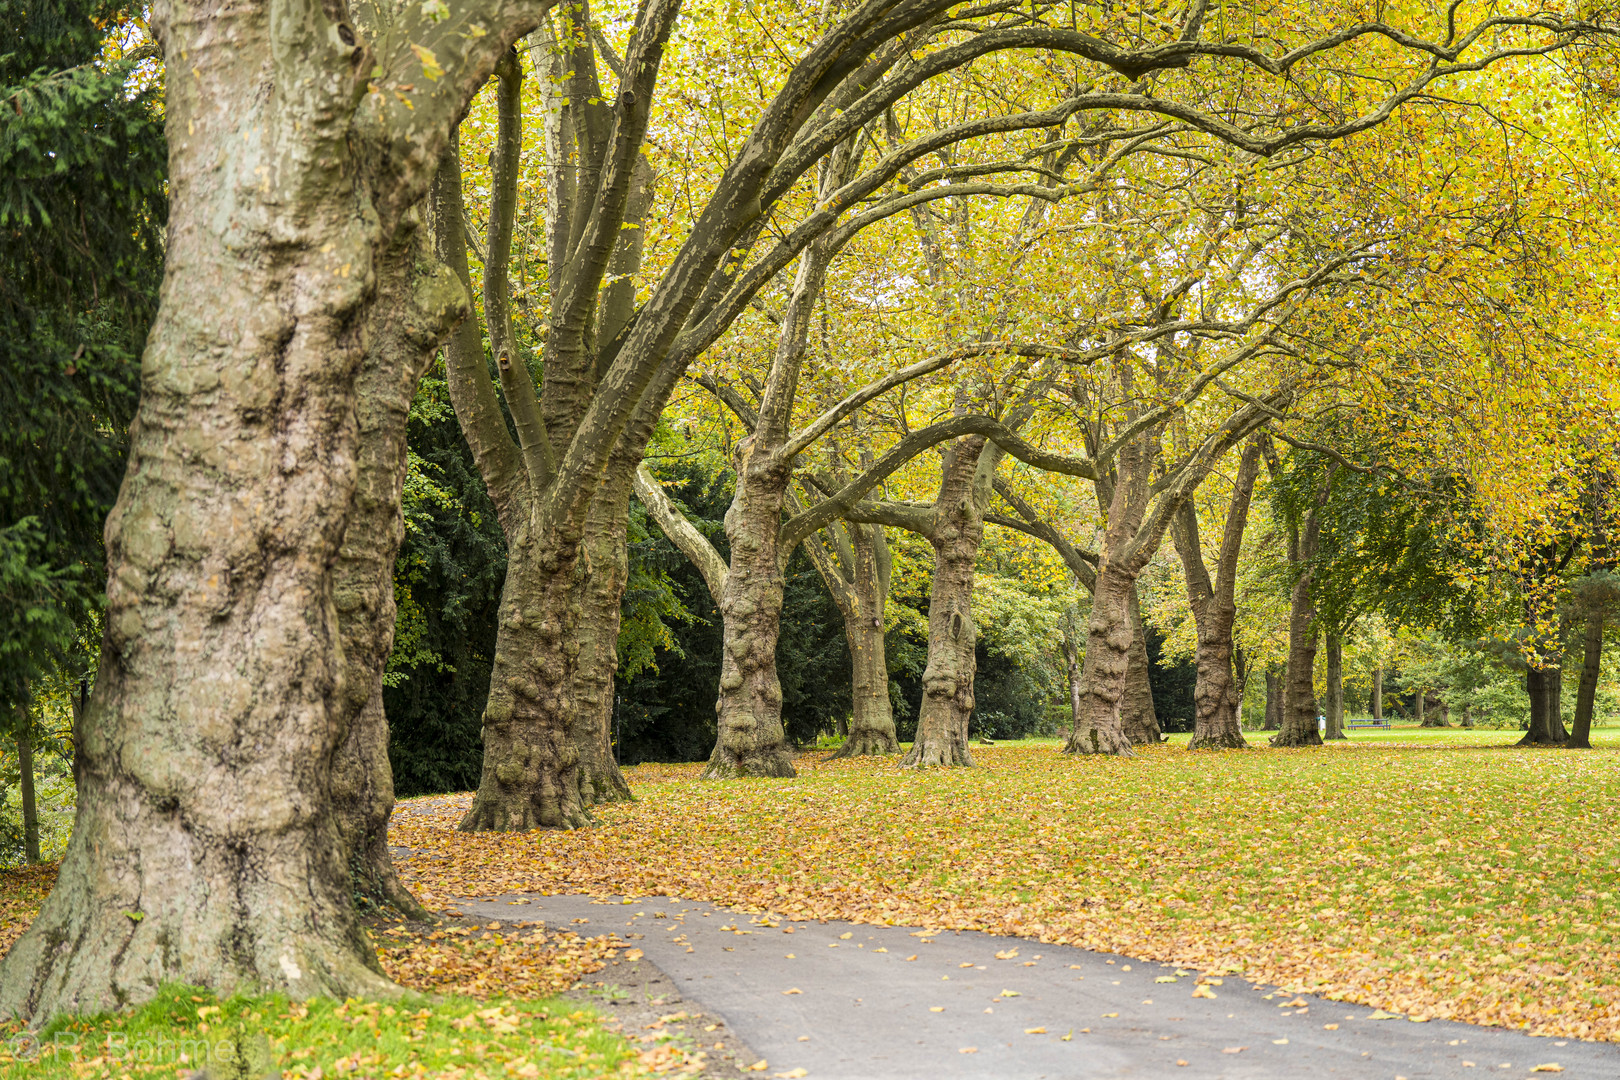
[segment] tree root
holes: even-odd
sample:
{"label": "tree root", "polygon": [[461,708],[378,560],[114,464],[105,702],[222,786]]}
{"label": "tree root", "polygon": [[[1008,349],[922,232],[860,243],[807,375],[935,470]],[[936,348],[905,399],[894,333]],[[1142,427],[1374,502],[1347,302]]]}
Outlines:
{"label": "tree root", "polygon": [[937,740],[917,740],[899,762],[900,768],[961,767],[975,767],[971,754],[966,745],[950,739]]}
{"label": "tree root", "polygon": [[1130,738],[1121,731],[1108,732],[1092,726],[1083,731],[1077,730],[1072,733],[1064,748],[1064,753],[1075,754],[1120,756],[1124,757],[1135,756]]}
{"label": "tree root", "polygon": [[797,774],[786,748],[778,748],[772,751],[735,754],[718,747],[699,779],[706,780],[744,778],[795,778]]}
{"label": "tree root", "polygon": [[1319,732],[1314,726],[1302,733],[1293,733],[1283,730],[1270,738],[1269,744],[1274,747],[1320,746],[1324,744]]}
{"label": "tree root", "polygon": [[1195,733],[1189,744],[1190,749],[1219,750],[1248,748],[1248,744],[1240,731],[1230,729],[1222,732],[1211,734]]}
{"label": "tree root", "polygon": [[892,733],[873,731],[851,732],[840,747],[830,756],[828,760],[861,756],[884,756],[899,753],[899,743]]}

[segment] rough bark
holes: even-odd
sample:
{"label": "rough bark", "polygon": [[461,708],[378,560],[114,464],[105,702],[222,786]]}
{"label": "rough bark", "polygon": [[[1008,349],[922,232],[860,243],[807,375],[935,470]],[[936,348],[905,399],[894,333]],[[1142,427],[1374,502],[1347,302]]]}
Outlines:
{"label": "rough bark", "polygon": [[1323,479],[1312,506],[1304,513],[1302,521],[1291,530],[1288,555],[1295,573],[1290,599],[1289,651],[1279,732],[1269,740],[1273,746],[1322,745],[1318,706],[1314,683],[1315,660],[1320,632],[1314,597],[1314,561],[1318,550],[1322,507],[1328,498],[1337,469],[1335,465]]}
{"label": "rough bark", "polygon": [[382,682],[395,631],[394,564],[405,531],[400,500],[406,471],[408,414],[416,383],[452,323],[465,316],[468,296],[454,277],[431,256],[415,210],[404,219],[391,247],[378,264],[378,294],[367,331],[367,349],[356,383],[356,413],[359,436],[354,497],[334,573],[334,599],[345,666],[342,739],[333,760],[331,786],[335,820],[346,851],[353,894],[364,910],[390,909],[418,919],[427,913],[399,881],[387,843],[387,827],[394,803]]}
{"label": "rough bark", "polygon": [[1163,738],[1155,709],[1150,678],[1151,662],[1146,648],[1145,627],[1142,617],[1138,592],[1134,582],[1128,597],[1128,614],[1132,629],[1132,640],[1128,657],[1121,706],[1121,727],[1133,745],[1157,745]]}
{"label": "rough bark", "polygon": [[[267,6],[205,10],[169,3],[154,8],[154,28],[169,61],[165,107],[170,136],[170,209],[162,301],[143,356],[141,394],[124,484],[104,530],[110,575],[98,680],[78,737],[76,827],[55,888],[35,922],[0,964],[0,1015],[31,1017],[115,1008],[150,997],[161,982],[338,997],[392,992],[357,921],[342,841],[330,805],[331,764],[340,740],[345,687],[333,574],[356,481],[356,379],[377,266],[398,212],[389,201],[416,202],[409,184],[391,184],[382,198],[366,186],[350,121],[374,62],[351,30],[314,8],[287,13],[273,32]],[[446,123],[424,99],[423,123]],[[438,156],[432,139],[408,140]]]}
{"label": "rough bark", "polygon": [[746,440],[738,450],[736,494],[724,520],[731,554],[725,590],[720,605],[724,623],[718,705],[717,742],[702,777],[719,778],[738,776],[787,777],[796,776],[781,719],[782,694],[775,664],[783,593],[783,561],[778,542],[789,464],[770,452],[756,452],[753,439]]}
{"label": "rough bark", "polygon": [[1312,594],[1313,573],[1307,568],[1298,574],[1291,593],[1288,658],[1279,731],[1270,741],[1273,746],[1322,745],[1318,722],[1318,706],[1314,684],[1314,668],[1319,636],[1319,632]]}
{"label": "rough bark", "polygon": [[1586,620],[1583,641],[1583,662],[1571,732],[1567,745],[1571,748],[1591,748],[1590,735],[1595,706],[1596,693],[1600,677],[1605,623],[1603,614],[1590,614]]}
{"label": "rough bark", "polygon": [[1121,573],[1106,557],[1099,570],[1087,630],[1087,643],[1084,657],[1079,715],[1065,748],[1069,753],[1131,755],[1131,742],[1123,727],[1122,715],[1130,653],[1135,633],[1130,614],[1130,598],[1134,588],[1135,574]]}
{"label": "rough bark", "polygon": [[900,763],[902,767],[973,766],[968,744],[969,723],[974,706],[977,630],[972,611],[974,564],[983,532],[983,510],[974,493],[985,441],[972,436],[955,442],[947,453],[934,512],[934,524],[928,536],[934,555],[929,617],[928,656],[923,677],[923,696],[912,746]]}
{"label": "rough bark", "polygon": [[15,741],[18,757],[21,812],[23,825],[24,855],[27,862],[35,864],[41,862],[41,856],[33,757],[32,723],[27,707],[20,707]]}
{"label": "rough bark", "polygon": [[836,758],[898,753],[899,747],[890,697],[884,630],[884,620],[890,573],[890,557],[887,541],[881,525],[835,524],[824,531],[831,534],[839,557],[835,564],[823,546],[813,543],[805,546],[841,612],[852,663],[852,712],[843,743],[832,756]]}
{"label": "rough bark", "polygon": [[1526,689],[1530,699],[1530,723],[1525,735],[1517,745],[1536,745],[1559,746],[1567,745],[1569,737],[1561,718],[1562,669],[1556,666],[1556,658],[1540,657],[1543,666],[1531,666],[1526,673]]}
{"label": "rough bark", "polygon": [[1336,632],[1326,635],[1326,675],[1327,691],[1325,740],[1338,740],[1347,738],[1344,731],[1344,693],[1342,659],[1342,636]]}
{"label": "rough bark", "polygon": [[1235,595],[1237,565],[1261,457],[1260,443],[1253,439],[1245,446],[1234,481],[1213,582],[1204,563],[1195,508],[1190,502],[1182,508],[1171,534],[1181,560],[1197,632],[1194,733],[1190,745],[1194,749],[1244,748],[1247,744],[1241,732],[1241,693],[1233,676],[1235,649],[1233,634],[1236,616]]}
{"label": "rough bark", "polygon": [[586,806],[632,799],[632,794],[615,758],[611,731],[622,599],[628,576],[628,538],[629,492],[634,475],[621,467],[608,472],[587,516],[583,546],[585,564],[580,599],[579,639],[580,650],[575,671],[573,740],[577,754],[581,805]]}
{"label": "rough bark", "polygon": [[1265,712],[1262,730],[1275,731],[1280,729],[1283,710],[1283,685],[1286,673],[1280,674],[1273,668],[1268,668],[1265,673],[1266,689]]}

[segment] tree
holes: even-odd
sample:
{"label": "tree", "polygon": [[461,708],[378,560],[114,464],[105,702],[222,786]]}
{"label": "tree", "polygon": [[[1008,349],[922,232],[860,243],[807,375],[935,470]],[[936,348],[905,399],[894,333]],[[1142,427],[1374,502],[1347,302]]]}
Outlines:
{"label": "tree", "polygon": [[1239,748],[1247,746],[1241,732],[1241,697],[1233,678],[1233,629],[1236,616],[1235,592],[1238,560],[1250,502],[1259,472],[1261,444],[1252,438],[1241,454],[1216,561],[1216,573],[1213,583],[1204,562],[1195,507],[1190,501],[1183,506],[1171,531],[1182,564],[1197,634],[1194,736],[1189,744],[1194,748]]}
{"label": "tree", "polygon": [[[150,995],[159,981],[343,995],[388,989],[353,914],[349,848],[364,832],[347,826],[376,815],[380,798],[350,809],[333,805],[334,765],[373,686],[351,685],[362,658],[341,648],[342,553],[355,496],[366,400],[361,371],[382,376],[373,325],[439,326],[465,298],[435,287],[443,275],[416,276],[409,238],[413,208],[426,190],[454,120],[510,42],[537,17],[528,5],[474,4],[417,8],[358,27],[341,7],[278,12],[250,5],[223,15],[175,4],[154,9],[153,29],[170,68],[165,90],[170,198],[162,298],[143,356],[141,397],[123,487],[107,523],[107,615],[98,676],[78,734],[78,822],[55,889],[33,925],[0,965],[0,1012],[28,1017],[104,1008]],[[378,310],[400,285],[428,283],[423,319]],[[397,479],[362,486],[377,495],[382,522],[397,515]],[[391,595],[392,551],[363,561],[384,571],[381,591]]]}

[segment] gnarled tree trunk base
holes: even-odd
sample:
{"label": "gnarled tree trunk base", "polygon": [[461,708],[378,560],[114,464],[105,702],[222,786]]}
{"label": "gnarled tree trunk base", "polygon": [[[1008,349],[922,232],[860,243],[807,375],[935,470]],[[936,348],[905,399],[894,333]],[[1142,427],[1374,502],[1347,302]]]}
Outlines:
{"label": "gnarled tree trunk base", "polygon": [[1089,727],[1072,733],[1064,748],[1064,752],[1070,754],[1095,755],[1134,756],[1133,744],[1129,737],[1121,730],[1110,731],[1096,727]]}
{"label": "gnarled tree trunk base", "polygon": [[757,751],[733,751],[718,745],[700,778],[704,780],[744,778],[795,778],[797,774],[788,751],[783,746]]}
{"label": "gnarled tree trunk base", "polygon": [[1313,728],[1303,732],[1290,731],[1285,729],[1272,736],[1269,741],[1270,745],[1277,747],[1324,746],[1320,733]]}
{"label": "gnarled tree trunk base", "polygon": [[1233,728],[1206,733],[1195,733],[1188,747],[1194,750],[1211,750],[1246,749],[1248,745],[1240,730]]}
{"label": "gnarled tree trunk base", "polygon": [[974,762],[965,740],[946,737],[925,740],[920,737],[898,763],[901,768],[959,767],[974,767]]}
{"label": "gnarled tree trunk base", "polygon": [[864,756],[880,756],[891,755],[899,752],[899,743],[892,731],[864,731],[853,728],[845,741],[831,756],[828,760]]}

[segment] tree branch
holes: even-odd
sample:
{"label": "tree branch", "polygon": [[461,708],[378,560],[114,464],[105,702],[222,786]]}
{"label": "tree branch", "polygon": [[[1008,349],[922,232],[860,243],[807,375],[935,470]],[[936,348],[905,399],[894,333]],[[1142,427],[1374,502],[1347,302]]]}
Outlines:
{"label": "tree branch", "polygon": [[698,569],[715,603],[720,603],[725,591],[729,569],[726,562],[705,536],[676,508],[646,465],[642,462],[636,470],[633,483],[635,493],[663,533]]}

